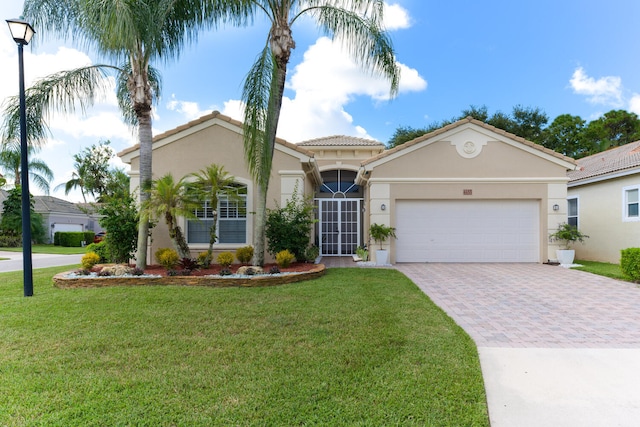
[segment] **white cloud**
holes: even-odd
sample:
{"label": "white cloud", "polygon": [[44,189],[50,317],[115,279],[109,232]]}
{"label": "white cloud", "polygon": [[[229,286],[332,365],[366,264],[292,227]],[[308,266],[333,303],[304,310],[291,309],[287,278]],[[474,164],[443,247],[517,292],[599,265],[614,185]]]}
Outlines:
{"label": "white cloud", "polygon": [[622,85],[621,78],[616,76],[610,76],[602,77],[597,80],[587,75],[582,67],[578,67],[574,72],[570,80],[570,84],[576,94],[585,95],[589,101],[594,104],[601,104],[619,107],[622,105]]}
{"label": "white cloud", "polygon": [[630,111],[640,116],[640,94],[635,93],[632,97],[629,102],[629,111]]}
{"label": "white cloud", "polygon": [[397,4],[389,4],[385,3],[384,14],[384,26],[386,30],[391,31],[401,29],[406,29],[410,27],[412,23],[408,11]]}
{"label": "white cloud", "polygon": [[82,138],[93,138],[95,144],[101,139],[116,139],[133,140],[135,136],[131,129],[122,121],[121,116],[117,110],[113,111],[101,111],[91,114],[86,117],[63,115],[54,115],[50,121],[50,126],[55,136],[61,132],[75,139]]}
{"label": "white cloud", "polygon": [[208,109],[202,110],[199,106],[197,102],[183,101],[177,100],[174,93],[173,95],[172,93],[171,100],[166,103],[166,108],[171,111],[175,111],[183,115],[186,120],[189,121],[196,119],[212,112],[212,109]]}

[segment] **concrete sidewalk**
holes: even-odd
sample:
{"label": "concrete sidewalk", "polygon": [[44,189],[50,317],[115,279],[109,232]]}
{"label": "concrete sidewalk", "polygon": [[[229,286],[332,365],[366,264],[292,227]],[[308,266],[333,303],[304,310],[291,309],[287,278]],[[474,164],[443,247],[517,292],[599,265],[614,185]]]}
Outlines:
{"label": "concrete sidewalk", "polygon": [[640,290],[636,285],[578,271],[538,264],[397,264],[396,268],[408,276],[438,305],[442,308],[474,339],[478,347],[487,396],[491,427],[564,426],[640,426]]}
{"label": "concrete sidewalk", "polygon": [[[79,265],[83,254],[64,255],[50,254],[32,254],[32,269],[70,265]],[[22,252],[18,252],[0,251],[0,258],[9,258],[7,259],[0,260],[0,272],[21,271],[23,270],[23,261]]]}

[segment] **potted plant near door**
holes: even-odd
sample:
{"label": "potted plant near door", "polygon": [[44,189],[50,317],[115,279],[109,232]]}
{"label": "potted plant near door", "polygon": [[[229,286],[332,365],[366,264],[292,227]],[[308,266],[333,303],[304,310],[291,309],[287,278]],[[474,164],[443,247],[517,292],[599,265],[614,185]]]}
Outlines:
{"label": "potted plant near door", "polygon": [[584,239],[590,237],[579,231],[577,227],[566,223],[561,223],[558,227],[557,231],[551,234],[550,237],[551,241],[557,241],[561,243],[561,249],[555,251],[560,265],[572,265],[575,257],[575,250],[570,247],[576,242],[584,243]]}
{"label": "potted plant near door", "polygon": [[388,238],[392,237],[396,238],[395,232],[395,228],[375,223],[370,226],[370,237],[379,245],[379,249],[376,252],[376,265],[384,265],[388,264],[388,260],[389,258],[387,249],[386,251],[382,246]]}

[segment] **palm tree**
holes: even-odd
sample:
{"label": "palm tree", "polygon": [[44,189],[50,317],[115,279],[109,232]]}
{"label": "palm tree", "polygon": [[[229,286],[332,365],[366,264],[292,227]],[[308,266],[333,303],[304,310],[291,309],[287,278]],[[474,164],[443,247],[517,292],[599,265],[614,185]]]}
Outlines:
{"label": "palm tree", "polygon": [[[0,167],[9,177],[13,177],[13,181],[15,188],[20,187],[21,183],[21,162],[20,143],[10,144],[4,144],[3,149],[0,153]],[[28,164],[29,179],[47,194],[49,194],[50,186],[49,182],[53,180],[54,176],[53,172],[43,160],[35,158],[31,158],[31,155],[35,153],[37,149],[34,145],[27,145],[27,152],[29,156]]]}
{"label": "palm tree", "polygon": [[348,1],[326,0],[249,0],[253,13],[263,11],[272,24],[265,45],[245,80],[242,97],[245,104],[244,125],[244,144],[246,161],[257,186],[257,197],[254,236],[255,249],[253,265],[263,265],[264,259],[266,213],[266,201],[278,124],[290,54],[295,45],[292,33],[292,26],[300,17],[311,16],[323,32],[340,41],[348,50],[359,65],[389,79],[391,95],[397,94],[400,70],[396,63],[391,41],[382,27],[384,0],[356,0]]}
{"label": "palm tree", "polygon": [[178,217],[195,218],[194,210],[200,206],[197,197],[194,197],[194,193],[189,187],[187,181],[183,178],[176,182],[171,174],[169,173],[152,182],[149,197],[142,205],[141,216],[147,221],[163,218],[168,228],[170,237],[177,251],[181,258],[190,258],[190,251],[184,234],[177,221]]}
{"label": "palm tree", "polygon": [[209,247],[207,252],[209,260],[211,259],[214,244],[217,239],[217,230],[216,226],[218,217],[218,208],[219,196],[223,195],[232,198],[237,195],[236,190],[233,186],[235,178],[227,173],[222,166],[212,164],[192,175],[195,180],[193,184],[202,196],[204,200],[208,201],[213,210],[212,224],[209,230],[210,234]]}
{"label": "palm tree", "polygon": [[[140,151],[140,200],[142,204],[149,198],[149,190],[152,179],[152,128],[151,107],[159,92],[159,77],[150,66],[151,61],[176,59],[185,44],[195,40],[200,29],[214,26],[217,22],[225,19],[240,21],[239,2],[227,0],[157,0],[146,2],[138,1],[102,0],[25,0],[23,16],[35,26],[51,31],[52,35],[68,37],[113,60],[117,65],[98,65],[56,74],[52,78],[43,80],[27,91],[28,122],[33,141],[43,138],[47,130],[43,120],[51,109],[73,112],[78,101],[82,110],[91,105],[97,94],[105,89],[101,84],[104,72],[116,72],[117,90],[120,106],[126,119],[137,126]],[[136,265],[141,268],[146,267],[146,252],[149,225],[140,219]],[[15,132],[16,101],[7,110],[5,128]]]}

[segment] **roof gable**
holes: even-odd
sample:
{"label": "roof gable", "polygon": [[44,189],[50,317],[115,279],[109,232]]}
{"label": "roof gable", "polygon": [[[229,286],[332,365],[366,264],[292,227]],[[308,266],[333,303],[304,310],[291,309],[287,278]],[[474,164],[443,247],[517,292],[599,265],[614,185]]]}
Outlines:
{"label": "roof gable", "polygon": [[622,175],[630,174],[639,172],[640,164],[640,141],[636,141],[631,143],[589,156],[577,160],[578,165],[578,169],[568,172],[569,183],[585,180],[604,180]]}
{"label": "roof gable", "polygon": [[[213,112],[175,128],[159,134],[153,137],[153,149],[161,147],[199,131],[205,128],[218,125],[241,135],[243,134],[243,123],[223,114],[218,111]],[[313,157],[313,153],[297,145],[280,138],[276,138],[276,149],[286,152],[305,159]],[[139,156],[140,145],[138,144],[126,149],[117,154],[124,162],[130,163],[131,159]]]}
{"label": "roof gable", "polygon": [[[490,139],[506,143],[552,162],[560,164],[568,169],[574,169],[577,162],[573,159],[510,133],[470,117],[468,117],[448,125],[419,137],[386,151],[363,162],[366,169],[370,169],[378,165],[402,156],[409,154],[417,149],[435,142],[445,140],[459,133],[470,129],[485,135]],[[456,146],[459,150],[463,147]]]}

